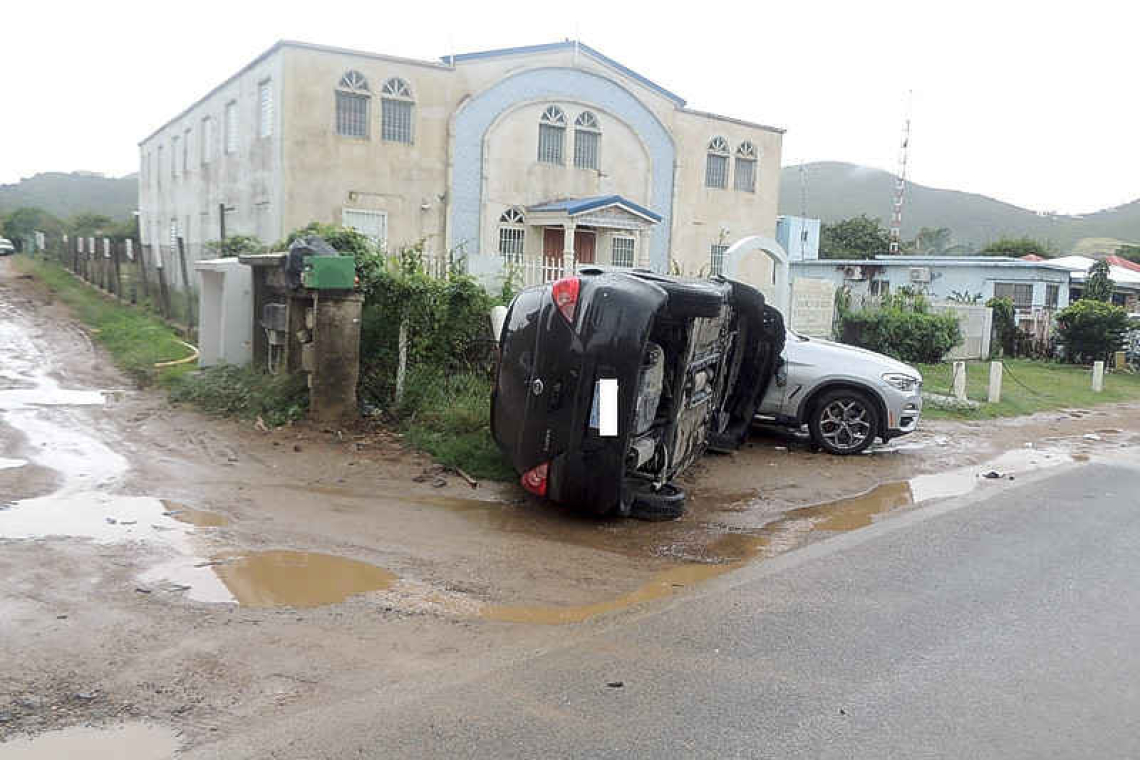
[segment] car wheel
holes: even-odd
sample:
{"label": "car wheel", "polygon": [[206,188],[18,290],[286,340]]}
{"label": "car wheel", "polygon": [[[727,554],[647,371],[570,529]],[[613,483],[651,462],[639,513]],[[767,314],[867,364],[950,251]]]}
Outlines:
{"label": "car wheel", "polygon": [[647,485],[635,492],[628,513],[631,518],[647,521],[665,521],[677,519],[684,514],[685,494],[682,489],[668,482],[656,490]]}
{"label": "car wheel", "polygon": [[851,390],[836,390],[824,394],[814,406],[808,422],[813,442],[831,454],[846,455],[862,452],[872,443],[879,429],[878,413],[874,404],[864,393]]}

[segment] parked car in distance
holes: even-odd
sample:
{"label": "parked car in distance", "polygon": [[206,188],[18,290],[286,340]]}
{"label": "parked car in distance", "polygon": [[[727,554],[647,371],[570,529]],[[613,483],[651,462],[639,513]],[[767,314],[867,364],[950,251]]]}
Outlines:
{"label": "parked car in distance", "polygon": [[786,336],[779,312],[765,305],[762,293],[746,285],[720,278],[702,281],[682,280],[642,270],[611,270],[590,267],[573,276],[523,290],[512,301],[500,334],[500,355],[492,401],[492,435],[531,493],[599,514],[614,513],[646,519],[672,519],[683,513],[684,493],[671,482],[710,446],[721,449],[738,446],[750,429],[759,400],[768,387]]}
{"label": "parked car in distance", "polygon": [[5,238],[0,238],[0,256],[5,255],[10,255],[15,252],[15,248],[11,241]]}
{"label": "parked car in distance", "polygon": [[775,379],[768,387],[758,409],[757,420],[800,429],[806,424],[814,443],[827,452],[842,455],[863,452],[877,437],[885,441],[915,431],[921,415],[921,373],[911,366],[881,354],[857,347],[799,335],[789,331]]}

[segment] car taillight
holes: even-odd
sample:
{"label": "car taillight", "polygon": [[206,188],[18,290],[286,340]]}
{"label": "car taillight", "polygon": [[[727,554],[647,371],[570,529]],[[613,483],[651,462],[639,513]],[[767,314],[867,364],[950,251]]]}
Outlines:
{"label": "car taillight", "polygon": [[523,474],[520,481],[522,486],[528,491],[538,496],[545,496],[547,491],[547,478],[549,467],[549,463],[543,463]]}
{"label": "car taillight", "polygon": [[557,307],[565,319],[572,324],[574,320],[580,285],[580,280],[576,277],[567,277],[555,281],[552,286],[552,297]]}

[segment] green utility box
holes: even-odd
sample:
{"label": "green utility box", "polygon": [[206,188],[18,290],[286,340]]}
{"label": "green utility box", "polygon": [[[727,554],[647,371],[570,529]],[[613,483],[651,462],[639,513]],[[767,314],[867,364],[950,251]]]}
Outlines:
{"label": "green utility box", "polygon": [[343,290],[352,290],[355,286],[355,259],[351,256],[310,256],[305,259],[304,269],[302,273],[302,286],[312,289]]}

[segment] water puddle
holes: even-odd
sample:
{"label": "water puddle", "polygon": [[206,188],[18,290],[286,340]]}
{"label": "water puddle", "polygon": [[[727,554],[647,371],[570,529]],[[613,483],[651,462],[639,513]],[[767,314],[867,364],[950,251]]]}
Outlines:
{"label": "water puddle", "polygon": [[62,758],[82,758],[90,760],[170,760],[179,749],[179,743],[170,729],[142,722],[133,722],[105,728],[84,727],[80,726],[46,732],[35,737],[11,739],[0,744],[0,760],[58,760]]}
{"label": "water puddle", "polygon": [[[754,531],[727,533],[714,538],[699,552],[703,560],[667,568],[633,591],[609,600],[581,605],[486,605],[479,611],[482,619],[504,622],[558,625],[584,622],[594,617],[674,595],[688,587],[708,581],[741,568],[758,559],[775,557],[830,534],[853,531],[867,526],[886,513],[932,500],[967,494],[981,484],[1038,469],[1078,461],[1075,456],[1064,450],[1014,450],[982,465],[965,467],[942,473],[917,476],[909,480],[882,484],[863,494],[826,503],[792,509]],[[996,478],[983,477],[991,472],[1001,476]]]}
{"label": "water puddle", "polygon": [[252,607],[314,607],[342,602],[351,595],[389,588],[397,578],[393,573],[371,564],[333,555],[291,551],[267,551],[235,557],[214,566],[214,571],[240,605]]}
{"label": "water puddle", "polygon": [[164,509],[163,515],[174,519],[180,522],[197,527],[223,527],[229,525],[229,519],[218,513],[195,509],[179,503],[164,499],[161,502]]}

